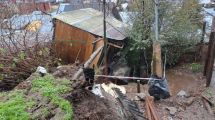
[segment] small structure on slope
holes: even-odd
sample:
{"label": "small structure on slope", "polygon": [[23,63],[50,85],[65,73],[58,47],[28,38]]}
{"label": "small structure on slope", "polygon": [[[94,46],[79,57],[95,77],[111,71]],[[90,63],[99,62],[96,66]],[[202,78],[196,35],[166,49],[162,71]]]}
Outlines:
{"label": "small structure on slope", "polygon": [[[98,48],[104,45],[103,34],[103,13],[100,12],[91,8],[85,8],[87,9],[82,9],[64,13],[58,15],[54,17],[54,33],[55,49],[58,56],[60,58],[65,62],[70,63],[74,63],[77,59],[82,63],[87,61],[92,53]],[[106,30],[108,42],[108,54],[109,58],[113,57],[114,51],[115,53],[118,49],[123,47],[124,40],[126,39],[125,27],[127,27],[128,26],[112,17],[107,17],[106,23],[107,25],[107,30]],[[98,61],[101,61],[100,57],[98,57],[102,55],[102,51],[96,59],[95,65],[97,65]]]}

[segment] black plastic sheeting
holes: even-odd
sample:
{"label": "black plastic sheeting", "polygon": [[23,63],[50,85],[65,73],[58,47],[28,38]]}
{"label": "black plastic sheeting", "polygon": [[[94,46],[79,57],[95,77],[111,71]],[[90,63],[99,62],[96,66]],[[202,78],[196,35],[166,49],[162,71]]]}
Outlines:
{"label": "black plastic sheeting", "polygon": [[155,96],[154,97],[156,100],[165,99],[169,98],[170,96],[169,90],[168,86],[167,79],[165,78],[158,80],[154,80],[156,79],[160,79],[154,76],[152,77],[151,78],[148,82],[149,88],[149,89],[148,91],[151,96]]}
{"label": "black plastic sheeting", "polygon": [[83,68],[83,72],[84,72],[85,79],[89,79],[94,80],[95,72],[94,68]]}
{"label": "black plastic sheeting", "polygon": [[117,95],[118,96],[117,99],[121,104],[123,108],[127,111],[127,114],[125,114],[128,119],[129,120],[146,120],[148,119],[144,117],[144,114],[139,107],[137,103],[128,99],[126,95],[121,92],[118,88],[113,88],[113,89]]}

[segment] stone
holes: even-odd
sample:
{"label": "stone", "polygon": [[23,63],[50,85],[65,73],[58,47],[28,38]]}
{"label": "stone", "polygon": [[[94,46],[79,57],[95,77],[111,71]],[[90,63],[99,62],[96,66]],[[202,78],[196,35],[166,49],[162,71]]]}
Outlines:
{"label": "stone", "polygon": [[177,113],[177,108],[173,107],[166,107],[166,108],[170,113],[170,115],[175,115],[176,111]]}
{"label": "stone", "polygon": [[185,111],[185,109],[181,107],[179,107],[178,110],[180,112]]}
{"label": "stone", "polygon": [[140,98],[137,96],[135,96],[133,100],[136,101],[140,101]]}
{"label": "stone", "polygon": [[194,102],[195,98],[196,97],[189,97],[191,98],[187,98],[189,99],[184,102],[185,104],[185,105],[189,106]]}
{"label": "stone", "polygon": [[137,96],[140,100],[144,101],[145,100],[146,94],[144,93],[138,93]]}
{"label": "stone", "polygon": [[184,90],[180,90],[182,91],[178,92],[177,96],[182,97],[187,97],[188,95]]}

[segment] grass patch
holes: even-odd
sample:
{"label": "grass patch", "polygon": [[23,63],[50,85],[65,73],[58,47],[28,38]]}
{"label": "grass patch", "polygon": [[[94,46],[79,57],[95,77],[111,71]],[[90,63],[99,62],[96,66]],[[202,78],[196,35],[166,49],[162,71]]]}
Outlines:
{"label": "grass patch", "polygon": [[42,95],[50,99],[52,103],[58,106],[63,110],[65,114],[64,119],[65,120],[71,120],[73,116],[73,113],[71,104],[66,100],[60,96],[63,93],[65,93],[71,90],[69,86],[70,85],[70,81],[66,79],[62,79],[57,81],[55,79],[52,75],[46,75],[46,76],[38,78],[32,81],[32,89],[38,91],[42,93]]}
{"label": "grass patch", "polygon": [[201,72],[203,69],[203,65],[198,63],[192,63],[191,65],[190,63],[191,70],[194,72]]}
{"label": "grass patch", "polygon": [[208,97],[212,97],[213,95],[213,94],[210,88],[206,90],[206,93]]}
{"label": "grass patch", "polygon": [[0,120],[29,120],[30,116],[27,110],[29,107],[33,106],[34,102],[32,101],[25,100],[24,94],[23,91],[19,90],[15,90],[8,93],[0,93]]}

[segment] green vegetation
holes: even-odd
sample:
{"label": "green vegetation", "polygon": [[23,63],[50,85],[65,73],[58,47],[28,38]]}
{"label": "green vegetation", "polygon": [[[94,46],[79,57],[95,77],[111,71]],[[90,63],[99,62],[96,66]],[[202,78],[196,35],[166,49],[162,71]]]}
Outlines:
{"label": "green vegetation", "polygon": [[24,60],[26,56],[26,54],[22,51],[21,51],[18,56],[19,56],[20,61],[21,60]]}
{"label": "green vegetation", "polygon": [[4,67],[4,65],[0,63],[0,69]]}
{"label": "green vegetation", "polygon": [[[167,53],[167,65],[174,65],[178,63],[181,56],[186,53],[190,53],[195,52],[196,48],[196,43],[200,42],[201,30],[201,22],[202,18],[201,11],[201,7],[198,0],[190,0],[174,1],[164,0],[159,2],[159,42],[161,43],[163,52],[161,53]],[[129,41],[127,47],[124,52],[127,57],[128,61],[131,65],[138,63],[140,61],[144,61],[140,58],[145,54],[144,56],[148,63],[148,67],[150,67],[151,60],[152,58],[151,54],[152,48],[152,42],[155,38],[154,28],[155,28],[154,22],[155,18],[154,8],[155,4],[154,4],[153,0],[144,0],[144,5],[142,0],[137,0],[135,4],[130,9],[138,13],[135,20],[132,28],[129,32]]]}
{"label": "green vegetation", "polygon": [[[61,109],[64,114],[64,120],[72,120],[73,114],[72,107],[69,101],[66,100],[60,95],[67,92],[71,90],[69,86],[71,82],[69,80],[65,79],[56,79],[51,75],[47,75],[43,77],[38,77],[33,80],[32,83],[32,92],[36,92],[49,99],[52,104],[57,106]],[[35,103],[33,98],[29,97],[27,97],[24,93],[26,92],[23,90],[13,90],[15,91],[7,92],[3,93],[5,92],[0,93],[0,120],[28,120],[35,117],[36,116],[31,116],[29,112],[28,114],[28,109],[31,109]],[[44,107],[43,109],[42,107],[42,114],[46,117],[49,113],[49,109]]]}
{"label": "green vegetation", "polygon": [[191,70],[194,72],[198,72],[202,71],[203,67],[203,65],[198,63],[192,63],[191,65],[190,63]]}
{"label": "green vegetation", "polygon": [[0,93],[0,120],[29,120],[30,116],[28,112],[27,113],[27,109],[33,105],[34,103],[33,101],[25,100],[23,91],[19,90],[15,90],[8,93]]}
{"label": "green vegetation", "polygon": [[73,113],[71,104],[66,100],[60,96],[63,93],[65,93],[71,90],[69,86],[70,82],[70,81],[66,79],[62,79],[57,81],[55,81],[53,76],[49,75],[46,75],[46,76],[38,78],[32,81],[32,88],[33,90],[41,92],[43,96],[44,96],[50,99],[51,102],[56,105],[63,110],[65,114],[64,119],[65,120],[71,120],[73,116]]}
{"label": "green vegetation", "polygon": [[209,87],[206,91],[206,95],[209,97],[212,97],[213,95],[213,91],[212,93],[213,89],[212,91]]}

